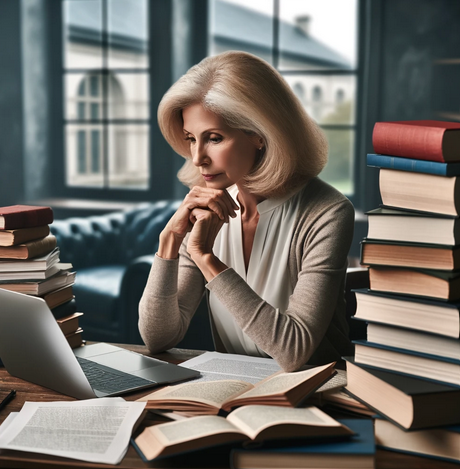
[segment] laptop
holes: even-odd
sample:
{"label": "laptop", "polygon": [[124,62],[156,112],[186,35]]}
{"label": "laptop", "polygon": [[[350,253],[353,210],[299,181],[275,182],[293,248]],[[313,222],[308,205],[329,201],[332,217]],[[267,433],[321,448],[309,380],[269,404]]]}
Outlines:
{"label": "laptop", "polygon": [[45,301],[41,298],[0,289],[0,357],[7,371],[12,375],[79,399],[113,396],[147,388],[176,382],[196,377],[201,374],[197,371],[148,357],[105,343],[86,345],[73,350],[70,346]]}

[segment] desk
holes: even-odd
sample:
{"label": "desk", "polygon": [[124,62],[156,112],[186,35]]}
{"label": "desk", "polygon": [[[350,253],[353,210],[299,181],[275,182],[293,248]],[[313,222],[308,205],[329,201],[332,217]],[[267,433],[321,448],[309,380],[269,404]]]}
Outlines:
{"label": "desk", "polygon": [[[156,468],[228,468],[228,455],[220,449],[206,450],[206,454],[197,453],[149,464],[142,462],[135,449],[130,445],[127,453],[120,465],[115,466],[90,463],[38,454],[0,450],[0,468],[42,469],[55,468],[118,468],[122,469],[155,467]],[[17,389],[17,396],[7,407],[0,412],[0,424],[10,412],[20,410],[25,401],[56,401],[60,400],[69,401],[74,399],[34,384],[22,380],[9,375],[4,368],[0,368],[0,386],[3,391]],[[377,449],[376,460],[376,469],[458,469],[458,465],[439,461],[405,455]],[[201,352],[179,349],[171,349],[170,351],[156,355],[154,357],[176,364],[199,355]],[[133,345],[118,345],[131,350],[150,355],[145,347]],[[124,396],[126,400],[134,400],[144,395],[145,391]]]}

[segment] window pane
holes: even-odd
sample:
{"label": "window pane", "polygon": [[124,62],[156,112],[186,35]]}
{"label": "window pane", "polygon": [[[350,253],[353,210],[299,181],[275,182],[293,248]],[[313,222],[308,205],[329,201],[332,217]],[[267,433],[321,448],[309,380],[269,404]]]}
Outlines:
{"label": "window pane", "polygon": [[97,187],[103,187],[104,178],[102,168],[102,160],[103,150],[102,146],[103,140],[102,126],[98,125],[84,124],[66,125],[66,182],[68,186]]}
{"label": "window pane", "polygon": [[78,160],[77,163],[77,168],[78,174],[85,174],[86,172],[86,135],[85,131],[78,131],[78,137],[77,144],[78,146],[77,151],[78,155],[77,156]]}
{"label": "window pane", "polygon": [[148,26],[148,4],[147,0],[110,0],[108,3],[108,29],[109,39],[108,62],[109,68],[144,68],[149,66],[148,51],[148,41],[149,37]]}
{"label": "window pane", "polygon": [[115,74],[109,75],[108,84],[109,97],[108,102],[108,110],[109,118],[115,119],[148,119],[150,114],[149,107],[149,83],[147,74]]}
{"label": "window pane", "polygon": [[353,194],[354,190],[353,174],[354,146],[355,132],[351,130],[328,130],[324,129],[329,145],[329,159],[326,167],[320,175],[320,178],[326,181],[335,187],[343,193],[349,195]]}
{"label": "window pane", "polygon": [[280,70],[343,69],[352,69],[356,68],[357,20],[357,0],[280,0],[280,22],[279,37],[280,59],[279,66]]}
{"label": "window pane", "polygon": [[64,27],[63,25],[64,41],[64,68],[102,68],[102,2],[101,0],[65,0],[63,3]]}
{"label": "window pane", "polygon": [[85,74],[75,73],[70,73],[65,76],[65,91],[66,95],[65,110],[65,115],[66,119],[93,120],[102,118],[102,107],[103,97],[101,93],[102,89],[102,81],[103,75],[91,73]]}
{"label": "window pane", "polygon": [[253,0],[249,2],[244,0],[210,0],[210,36],[209,40],[210,48],[210,55],[215,55],[228,50],[242,50],[255,54],[272,64],[273,32],[273,0]]}
{"label": "window pane", "polygon": [[308,114],[320,124],[345,124],[347,125],[355,123],[356,79],[356,75],[284,75],[285,79],[293,89],[296,94],[304,106]]}
{"label": "window pane", "polygon": [[91,120],[95,120],[99,119],[100,114],[99,111],[100,105],[97,103],[91,103]]}
{"label": "window pane", "polygon": [[100,135],[100,130],[92,130],[91,133],[91,172],[98,174],[101,170],[101,160],[100,162],[101,155],[100,146],[101,142]]}
{"label": "window pane", "polygon": [[149,134],[147,125],[110,125],[109,130],[109,187],[113,188],[132,189],[146,189],[149,185]]}

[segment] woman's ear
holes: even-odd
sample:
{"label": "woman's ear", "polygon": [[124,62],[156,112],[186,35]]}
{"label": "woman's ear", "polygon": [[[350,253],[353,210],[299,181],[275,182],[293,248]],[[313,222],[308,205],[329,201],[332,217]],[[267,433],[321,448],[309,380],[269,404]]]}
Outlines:
{"label": "woman's ear", "polygon": [[250,134],[249,137],[252,142],[257,149],[260,150],[265,146],[264,139],[260,136],[254,133],[252,134]]}

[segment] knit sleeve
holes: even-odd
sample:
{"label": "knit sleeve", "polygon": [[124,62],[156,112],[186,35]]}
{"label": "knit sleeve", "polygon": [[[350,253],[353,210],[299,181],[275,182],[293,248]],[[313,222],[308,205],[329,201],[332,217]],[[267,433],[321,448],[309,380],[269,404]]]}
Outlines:
{"label": "knit sleeve", "polygon": [[354,211],[350,202],[343,197],[340,201],[319,211],[314,211],[300,218],[292,248],[296,254],[298,266],[298,278],[286,310],[282,311],[273,307],[265,301],[232,269],[228,269],[214,278],[207,286],[233,315],[238,325],[254,342],[262,350],[277,361],[284,370],[291,371],[298,369],[307,362],[322,341],[336,311],[338,303],[344,294],[343,287],[347,264],[347,257],[353,235]]}
{"label": "knit sleeve", "polygon": [[178,259],[163,259],[156,255],[139,306],[139,330],[143,341],[153,354],[173,347],[182,340],[186,333],[192,318],[204,294],[204,276],[191,259],[186,250],[187,236],[181,247]]}

